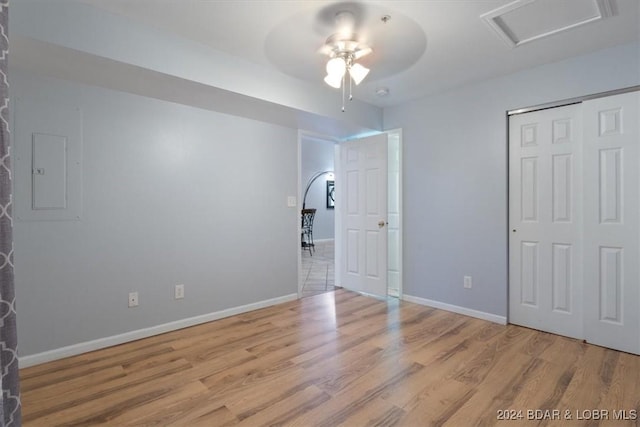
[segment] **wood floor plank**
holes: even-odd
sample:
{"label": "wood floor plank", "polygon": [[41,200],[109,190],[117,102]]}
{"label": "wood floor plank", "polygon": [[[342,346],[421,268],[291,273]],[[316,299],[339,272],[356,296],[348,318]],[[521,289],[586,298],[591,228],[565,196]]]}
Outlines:
{"label": "wood floor plank", "polygon": [[611,379],[606,375],[605,377],[601,376],[602,367],[608,364],[607,357],[607,353],[614,350],[609,350],[595,346],[588,346],[582,358],[578,360],[575,366],[575,372],[565,394],[561,401],[561,406],[572,411],[597,408],[603,393],[607,393],[610,385],[606,381]]}
{"label": "wood floor plank", "polygon": [[548,347],[540,354],[539,358],[551,363],[567,367],[576,365],[578,361],[584,357],[585,352],[589,346],[581,341],[574,339],[558,336],[554,344]]}
{"label": "wood floor plank", "polygon": [[[345,354],[339,353],[316,364],[310,370],[301,365],[289,367],[275,375],[269,375],[261,376],[255,380],[248,381],[225,388],[217,386],[217,391],[226,405],[242,420],[272,405],[281,399],[295,394],[313,384],[322,390],[335,392],[366,372],[356,370],[363,366],[362,359],[368,355],[372,359],[382,352],[380,348],[370,346],[365,343],[358,347],[357,351],[350,351]],[[270,393],[263,392],[270,389]]]}
{"label": "wood floor plank", "polygon": [[[608,393],[602,399],[599,405],[602,409],[624,411],[624,416],[620,417],[613,413],[608,420],[604,420],[601,424],[603,426],[636,426],[640,425],[640,358],[626,353],[620,353],[618,362],[612,377]],[[638,419],[634,420],[630,419],[626,420],[619,418],[634,418],[634,414]],[[635,381],[629,379],[635,377]]]}
{"label": "wood floor plank", "polygon": [[542,361],[539,359],[532,359],[532,369],[534,374],[521,378],[519,386],[519,392],[515,399],[509,404],[508,408],[524,412],[531,410],[552,410],[561,408],[560,401],[563,397],[575,373],[575,367],[563,368],[559,366]]}
{"label": "wood floor plank", "polygon": [[228,408],[222,406],[205,413],[196,418],[189,418],[188,422],[180,422],[176,424],[167,424],[167,426],[178,426],[185,427],[183,426],[196,427],[209,427],[213,426],[220,427],[234,426],[238,424],[238,420]]}
{"label": "wood floor plank", "polygon": [[23,377],[21,372],[21,389],[25,391],[88,375],[99,371],[105,369],[149,358],[157,355],[169,353],[173,351],[169,346],[155,345],[135,347],[128,352],[122,352],[111,357],[105,357],[96,352],[95,359],[85,360],[75,358],[69,358],[62,361],[51,362],[57,364],[48,371],[40,371],[40,366],[26,369]]}
{"label": "wood floor plank", "polygon": [[479,385],[489,375],[493,372],[502,368],[503,364],[507,362],[513,357],[515,352],[520,351],[530,340],[534,339],[536,332],[522,329],[515,329],[509,328],[503,336],[488,344],[479,352],[473,357],[455,374],[453,378],[461,382],[473,385]]}
{"label": "wood floor plank", "polygon": [[198,381],[192,381],[174,389],[170,393],[162,396],[157,399],[150,400],[116,415],[116,413],[112,414],[105,419],[103,425],[142,425],[149,422],[149,415],[153,413],[153,423],[162,423],[163,419],[158,417],[158,413],[163,410],[169,405],[183,404],[184,402],[207,393],[208,389],[203,384]]}
{"label": "wood floor plank", "polygon": [[[207,422],[211,425],[219,426],[236,425],[239,421],[235,415],[224,406],[224,402],[219,396],[209,394],[208,389],[204,393],[198,394],[184,400],[175,400],[167,402],[165,406],[152,413],[148,413],[130,425],[177,426],[184,426],[203,425]],[[209,422],[211,418],[217,419],[215,423]]]}
{"label": "wood floor plank", "polygon": [[392,346],[408,348],[412,348],[417,343],[424,345],[445,333],[455,329],[456,326],[467,320],[459,318],[451,319],[445,313],[433,310],[428,317],[421,317],[419,322],[404,321],[397,323],[397,330],[393,333],[386,332],[370,340],[372,344],[383,348],[387,348]]}
{"label": "wood floor plank", "polygon": [[[21,370],[24,426],[236,426],[286,425],[309,426],[407,426],[411,427],[485,425],[565,426],[564,420],[498,421],[498,410],[557,409],[575,411],[593,409],[624,410],[626,415],[640,414],[640,357],[594,346],[575,340],[512,325],[504,326],[398,300],[383,301],[340,289],[173,332]],[[638,420],[572,420],[570,426],[638,426]]]}
{"label": "wood floor plank", "polygon": [[120,366],[115,366],[102,369],[98,371],[85,375],[55,382],[50,383],[37,388],[33,388],[29,390],[24,390],[20,393],[23,404],[29,405],[33,402],[39,403],[41,406],[43,401],[53,396],[56,396],[56,400],[60,401],[60,395],[80,391],[85,394],[87,388],[96,385],[102,386],[106,383],[117,379],[126,377],[127,372]]}
{"label": "wood floor plank", "polygon": [[[370,348],[369,339],[370,335],[359,336],[342,334],[337,330],[333,340],[329,345],[318,346],[305,352],[301,352],[290,359],[295,364],[307,368],[312,367],[336,355],[347,353],[356,349],[363,344]],[[375,335],[380,332],[374,332]]]}
{"label": "wood floor plank", "polygon": [[317,408],[301,416],[295,425],[313,425],[329,427],[346,423],[351,418],[356,416],[359,412],[364,411],[385,392],[397,387],[408,378],[419,373],[424,368],[416,363],[406,361],[393,364],[391,360],[386,360],[384,364],[379,365],[366,376],[359,379],[333,398]]}
{"label": "wood floor plank", "polygon": [[[437,388],[444,382],[451,381],[453,376],[469,357],[469,353],[475,353],[487,344],[477,339],[478,335],[473,332],[478,330],[470,327],[469,335],[465,334],[462,338],[456,333],[444,333],[424,347],[420,347],[414,351],[406,352],[409,358],[425,366],[425,371],[423,375],[413,377],[404,382],[403,387],[396,390],[392,393],[383,395],[383,398],[392,402],[397,406],[406,410],[411,409],[422,402],[425,395],[430,396],[432,389]],[[425,354],[428,348],[428,356]]]}
{"label": "wood floor plank", "polygon": [[[246,427],[261,426],[270,426],[285,425],[288,423],[319,406],[331,399],[331,396],[312,385],[310,385],[296,393],[285,397],[264,408],[260,413],[255,412],[250,416],[245,418],[238,426]],[[233,408],[229,409],[233,412]]]}
{"label": "wood floor plank", "polygon": [[[340,357],[337,361],[328,366],[326,375],[315,382],[317,386],[326,392],[332,395],[336,395],[360,378],[369,375],[374,367],[378,365],[385,356],[384,351],[376,346],[372,346],[368,343],[364,343],[354,348],[345,355]],[[315,366],[310,368],[315,370]]]}
{"label": "wood floor plank", "polygon": [[437,387],[432,387],[428,390],[423,390],[419,400],[409,407],[404,408],[407,412],[405,417],[400,420],[400,425],[413,426],[423,425],[428,426],[439,426],[443,425],[470,399],[474,396],[477,390],[473,387],[455,380],[447,380],[439,383]]}
{"label": "wood floor plank", "polygon": [[[530,379],[538,376],[543,361],[517,352],[511,356],[510,363],[503,363],[486,377],[476,388],[477,392],[447,420],[447,424],[455,426],[464,424],[470,418],[475,419],[477,425],[494,425],[498,420],[498,411],[515,408],[514,401],[521,394],[524,384]],[[437,393],[437,385],[431,389]]]}
{"label": "wood floor plank", "polygon": [[405,414],[405,411],[389,402],[379,398],[377,398],[364,405],[361,410],[356,412],[339,425],[344,427],[357,426],[392,426],[398,423]]}
{"label": "wood floor plank", "polygon": [[109,400],[116,395],[127,396],[128,392],[147,387],[149,382],[155,379],[160,379],[173,373],[186,371],[191,365],[184,359],[139,372],[127,377],[123,377],[101,384],[95,384],[86,388],[62,394],[53,394],[47,398],[40,399],[36,402],[25,402],[28,408],[31,404],[38,405],[39,411],[29,412],[22,417],[28,422],[32,419],[37,419],[43,417],[47,420],[50,413],[71,414],[71,418],[80,412],[80,408],[87,407],[86,413],[91,412],[95,406],[96,402],[103,400]]}
{"label": "wood floor plank", "polygon": [[[442,392],[450,387],[455,386],[452,390],[457,390],[469,399],[474,398],[476,394],[466,394],[472,390],[480,390],[482,383],[460,381],[462,372],[477,372],[477,358],[470,355],[476,355],[482,360],[487,359],[482,349],[492,348],[492,343],[473,339],[477,337],[471,334],[463,342],[453,347],[456,342],[449,342],[445,348],[453,348],[455,351],[446,351],[438,353],[425,366],[426,374],[420,377],[421,382],[410,382],[401,389],[386,398],[394,402],[400,407],[407,411],[407,417],[403,418],[403,422],[414,423],[419,418],[424,416],[424,408],[432,408],[431,402],[437,397],[441,400],[437,406],[442,413],[446,413],[453,417],[458,412],[452,412],[453,407],[458,409],[458,405],[466,406],[468,402],[462,402],[454,398],[447,398]],[[497,387],[502,384],[492,384],[493,377],[501,378],[504,369],[498,358],[486,375],[482,376],[482,380]],[[441,345],[455,337],[445,334],[440,342],[436,341],[433,343]],[[435,417],[430,409],[430,422],[436,423],[443,416]],[[521,369],[522,364],[516,364],[514,369]],[[492,389],[490,396],[495,396],[495,389]],[[530,357],[522,356],[525,360]],[[471,412],[477,416],[477,412]],[[517,351],[514,356],[518,356]]]}

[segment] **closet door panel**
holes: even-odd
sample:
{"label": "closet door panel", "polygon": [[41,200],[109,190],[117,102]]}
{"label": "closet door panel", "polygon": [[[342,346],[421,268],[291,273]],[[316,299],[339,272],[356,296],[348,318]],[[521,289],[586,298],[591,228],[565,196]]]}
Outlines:
{"label": "closet door panel", "polygon": [[640,168],[640,138],[638,126],[640,119],[640,92],[629,93],[583,102],[584,132],[584,184],[585,188],[584,203],[585,337],[588,342],[624,351],[640,354],[640,276],[639,272],[640,256],[639,250],[640,234],[640,176],[638,172]]}
{"label": "closet door panel", "polygon": [[581,237],[582,233],[582,179],[581,153],[582,145],[581,104],[510,116],[510,216],[510,277],[509,322],[575,338],[583,338]]}

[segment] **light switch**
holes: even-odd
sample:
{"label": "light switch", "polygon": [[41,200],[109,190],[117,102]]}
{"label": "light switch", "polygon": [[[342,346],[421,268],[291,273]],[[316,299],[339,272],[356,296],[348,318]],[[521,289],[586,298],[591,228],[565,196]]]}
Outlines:
{"label": "light switch", "polygon": [[287,201],[287,206],[290,207],[296,207],[297,205],[297,200],[295,196],[288,196]]}

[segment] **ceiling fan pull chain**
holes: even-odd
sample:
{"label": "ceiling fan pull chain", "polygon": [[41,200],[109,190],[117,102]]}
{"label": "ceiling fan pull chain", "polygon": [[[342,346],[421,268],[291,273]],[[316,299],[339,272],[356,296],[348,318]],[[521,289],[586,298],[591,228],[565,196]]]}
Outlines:
{"label": "ceiling fan pull chain", "polygon": [[352,91],[352,80],[353,80],[350,75],[350,70],[349,73],[349,101],[351,101],[353,100]]}
{"label": "ceiling fan pull chain", "polygon": [[345,78],[343,74],[342,81],[342,112],[345,112]]}

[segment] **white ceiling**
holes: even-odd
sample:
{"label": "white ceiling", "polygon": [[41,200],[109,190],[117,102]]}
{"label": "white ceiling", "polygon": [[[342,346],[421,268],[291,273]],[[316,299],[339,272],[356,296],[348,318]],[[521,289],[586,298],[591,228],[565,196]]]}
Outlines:
{"label": "white ceiling", "polygon": [[[367,62],[373,71],[355,92],[355,97],[381,107],[392,105],[468,83],[490,78],[616,45],[640,39],[640,2],[636,0],[614,0],[615,16],[514,48],[505,44],[479,16],[512,2],[512,0],[448,0],[343,2],[319,1],[267,1],[261,0],[229,1],[203,0],[81,0],[84,2],[114,13],[190,39],[263,66],[322,85],[325,58],[316,51],[333,31],[333,15],[336,10],[346,9],[354,11],[360,24],[359,32],[370,40],[375,52]],[[561,13],[566,14],[571,5],[602,0],[547,0],[548,6],[538,9],[551,14],[553,3],[562,5]],[[545,25],[549,17],[532,15],[529,23]],[[374,92],[380,87],[389,87],[390,95],[380,99]],[[388,24],[383,24],[379,18],[386,13],[392,17]],[[419,55],[415,63],[406,57]]]}
{"label": "white ceiling", "polygon": [[[366,63],[373,71],[354,92],[355,97],[380,107],[389,106],[465,84],[486,79],[624,43],[640,40],[640,0],[614,0],[615,16],[513,48],[504,43],[479,16],[512,2],[512,0],[436,0],[344,2],[324,1],[272,1],[256,0],[234,1],[199,0],[81,0],[85,3],[209,46],[270,69],[324,86],[327,91],[336,91],[322,83],[325,58],[317,51],[333,31],[333,16],[337,10],[353,10],[360,25],[359,33],[369,41],[375,51]],[[593,2],[601,0],[536,0],[548,3],[541,13],[531,15],[529,32],[538,21],[543,28],[551,19],[544,14],[553,13],[553,4],[561,4],[564,15],[570,2]],[[390,94],[383,99],[374,94],[379,87],[389,87]],[[392,17],[388,24],[382,23],[379,18],[386,13]]]}

